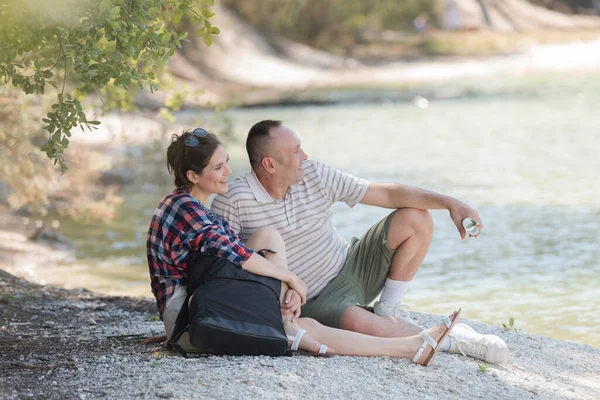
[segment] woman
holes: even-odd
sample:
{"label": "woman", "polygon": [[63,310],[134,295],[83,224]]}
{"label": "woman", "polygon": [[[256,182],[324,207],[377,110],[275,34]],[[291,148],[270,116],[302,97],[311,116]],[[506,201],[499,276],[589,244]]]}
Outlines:
{"label": "woman", "polygon": [[[198,127],[192,132],[185,131],[182,135],[174,134],[167,152],[168,171],[175,176],[176,190],[162,199],[153,215],[148,234],[147,251],[152,287],[169,338],[172,333],[175,321],[186,297],[186,284],[189,252],[201,251],[207,254],[225,258],[249,272],[278,279],[282,282],[281,297],[282,303],[287,289],[294,289],[300,296],[303,305],[306,301],[307,285],[288,269],[284,243],[280,235],[273,229],[260,229],[253,234],[246,244],[242,243],[226,222],[205,206],[210,195],[217,193],[226,193],[228,189],[228,179],[231,173],[228,163],[229,157],[223,146],[214,135]],[[301,310],[297,309],[292,315],[284,315],[282,319],[285,332],[292,341],[291,348],[317,353],[368,356],[386,356],[408,358],[421,365],[429,365],[433,360],[441,343],[451,331],[460,311],[454,313],[442,323],[411,337],[401,338],[381,338],[327,327],[309,318],[296,318]],[[194,351],[185,333],[178,342],[185,350]],[[262,257],[256,252],[263,249],[269,249]]]}

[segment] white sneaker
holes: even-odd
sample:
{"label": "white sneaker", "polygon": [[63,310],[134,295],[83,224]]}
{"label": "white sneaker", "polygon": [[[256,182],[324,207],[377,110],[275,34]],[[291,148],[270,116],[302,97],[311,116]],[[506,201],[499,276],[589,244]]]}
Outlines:
{"label": "white sneaker", "polygon": [[450,353],[457,353],[479,359],[489,363],[499,363],[508,361],[509,351],[505,342],[499,337],[495,335],[485,334],[481,334],[477,332],[469,326],[463,323],[457,323],[450,334]]}
{"label": "white sneaker", "polygon": [[373,309],[375,314],[381,316],[390,316],[400,320],[408,322],[414,324],[414,320],[410,316],[410,314],[407,310],[408,307],[402,304],[392,305],[391,303],[383,301],[378,301],[374,304]]}

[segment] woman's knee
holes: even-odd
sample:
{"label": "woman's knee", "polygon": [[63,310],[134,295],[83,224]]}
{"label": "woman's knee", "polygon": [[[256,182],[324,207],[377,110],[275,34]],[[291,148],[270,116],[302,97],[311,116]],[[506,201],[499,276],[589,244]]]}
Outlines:
{"label": "woman's knee", "polygon": [[312,318],[304,317],[302,317],[298,319],[298,325],[302,328],[306,330],[310,333],[310,332],[315,330],[322,326],[318,321]]}
{"label": "woman's knee", "polygon": [[250,238],[249,242],[253,242],[255,246],[267,248],[276,247],[280,246],[283,242],[282,238],[278,231],[274,228],[270,227],[261,227],[254,232]]}

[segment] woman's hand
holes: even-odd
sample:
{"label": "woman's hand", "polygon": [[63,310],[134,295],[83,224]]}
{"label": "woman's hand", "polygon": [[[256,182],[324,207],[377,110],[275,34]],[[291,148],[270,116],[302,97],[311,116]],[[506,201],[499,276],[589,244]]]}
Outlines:
{"label": "woman's hand", "polygon": [[291,322],[296,322],[300,316],[301,312],[301,298],[299,294],[293,289],[288,289],[284,298],[284,301],[281,305],[281,309],[282,315],[292,314]]}
{"label": "woman's hand", "polygon": [[290,272],[291,277],[285,282],[288,284],[289,288],[294,290],[300,295],[301,301],[301,305],[307,304],[306,303],[307,286],[306,283],[299,278],[294,274]]}

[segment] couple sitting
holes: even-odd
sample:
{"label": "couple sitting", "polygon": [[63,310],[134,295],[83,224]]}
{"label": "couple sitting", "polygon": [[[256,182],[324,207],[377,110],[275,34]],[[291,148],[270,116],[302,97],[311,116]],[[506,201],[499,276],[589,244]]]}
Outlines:
{"label": "couple sitting", "polygon": [[[291,347],[317,353],[348,355],[403,357],[428,366],[439,350],[460,353],[492,363],[508,361],[508,348],[501,338],[493,335],[481,335],[465,324],[457,323],[458,313],[454,312],[440,324],[426,331],[404,320],[400,306],[402,298],[426,254],[433,234],[433,224],[428,209],[447,209],[462,238],[467,237],[461,222],[464,218],[471,218],[482,224],[477,212],[454,198],[408,186],[368,182],[307,158],[295,133],[279,121],[266,120],[255,124],[249,132],[246,144],[252,171],[229,184],[228,154],[215,136],[200,128],[174,136],[167,152],[168,170],[174,174],[177,189],[162,200],[154,213],[148,234],[147,253],[153,290],[168,336],[172,333],[176,318],[184,302],[189,252],[196,251],[225,258],[247,271],[282,280],[281,303],[284,329],[293,342]],[[353,238],[348,244],[333,226],[331,204],[340,200],[351,207],[358,203],[394,209],[392,213],[374,226],[360,239]],[[185,333],[178,342],[185,350],[194,351]],[[210,195],[217,193],[210,210],[205,205]],[[365,307],[381,294],[372,312]],[[262,249],[272,249],[262,257],[256,253]]]}

